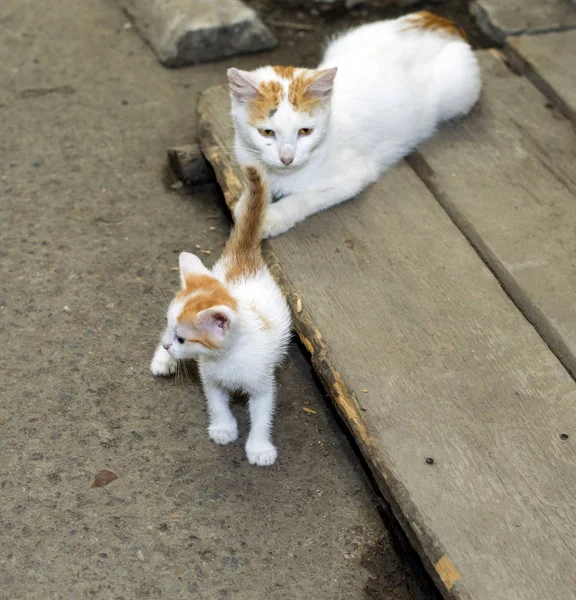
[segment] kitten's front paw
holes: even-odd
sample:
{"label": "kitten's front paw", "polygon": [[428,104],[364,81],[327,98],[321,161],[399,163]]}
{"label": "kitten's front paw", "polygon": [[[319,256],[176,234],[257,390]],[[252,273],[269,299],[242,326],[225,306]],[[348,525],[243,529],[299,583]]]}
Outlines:
{"label": "kitten's front paw", "polygon": [[150,368],[153,375],[156,376],[168,376],[174,374],[176,371],[177,361],[160,345],[157,349],[151,362]]}
{"label": "kitten's front paw", "polygon": [[225,445],[234,441],[238,438],[238,431],[237,422],[234,421],[229,423],[217,423],[210,425],[208,430],[209,436],[216,444]]}
{"label": "kitten's front paw", "polygon": [[263,228],[263,238],[274,237],[286,232],[296,224],[296,220],[285,207],[283,200],[275,204],[271,204],[268,208],[264,221]]}
{"label": "kitten's front paw", "polygon": [[261,466],[269,466],[273,464],[277,457],[277,449],[273,444],[267,441],[265,442],[253,442],[248,440],[246,447],[246,453],[250,464]]}

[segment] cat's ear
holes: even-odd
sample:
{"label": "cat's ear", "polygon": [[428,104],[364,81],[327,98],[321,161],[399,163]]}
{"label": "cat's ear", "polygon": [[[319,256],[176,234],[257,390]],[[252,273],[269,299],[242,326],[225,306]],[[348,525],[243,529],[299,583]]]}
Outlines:
{"label": "cat's ear", "polygon": [[318,74],[312,83],[307,87],[307,93],[315,97],[324,99],[329,97],[332,91],[335,77],[337,72],[337,66],[329,69],[319,71]]}
{"label": "cat's ear", "polygon": [[217,305],[199,312],[196,317],[196,320],[194,324],[196,328],[209,334],[217,338],[222,337],[227,333],[233,324],[236,318],[236,313],[230,307],[222,305]]}
{"label": "cat's ear", "polygon": [[250,72],[239,70],[235,68],[230,68],[227,72],[229,83],[229,85],[233,98],[240,103],[244,103],[255,97],[259,94],[258,85],[254,77]]}
{"label": "cat's ear", "polygon": [[196,255],[186,252],[182,252],[179,257],[179,267],[181,283],[183,289],[186,289],[186,279],[194,275],[201,275],[210,274],[210,271],[205,267],[200,259]]}

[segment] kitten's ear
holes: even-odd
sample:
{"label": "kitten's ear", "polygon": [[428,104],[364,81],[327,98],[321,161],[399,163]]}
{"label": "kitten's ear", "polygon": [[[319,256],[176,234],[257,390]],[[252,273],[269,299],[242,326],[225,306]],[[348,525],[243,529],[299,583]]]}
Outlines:
{"label": "kitten's ear", "polygon": [[259,94],[258,85],[253,75],[249,72],[239,70],[235,68],[230,68],[227,72],[229,83],[229,85],[233,98],[240,103],[244,103],[255,97]]}
{"label": "kitten's ear", "polygon": [[198,329],[217,337],[221,337],[225,335],[233,324],[236,318],[236,314],[230,307],[222,305],[217,305],[199,312],[196,317],[195,326]]}
{"label": "kitten's ear", "polygon": [[318,75],[311,84],[307,87],[307,93],[315,97],[325,99],[331,94],[333,87],[334,81],[337,71],[337,66],[332,68],[320,71]]}
{"label": "kitten's ear", "polygon": [[179,265],[181,284],[184,290],[186,287],[186,279],[191,276],[196,275],[201,275],[210,274],[210,271],[205,267],[200,259],[196,255],[186,252],[182,252],[179,257]]}

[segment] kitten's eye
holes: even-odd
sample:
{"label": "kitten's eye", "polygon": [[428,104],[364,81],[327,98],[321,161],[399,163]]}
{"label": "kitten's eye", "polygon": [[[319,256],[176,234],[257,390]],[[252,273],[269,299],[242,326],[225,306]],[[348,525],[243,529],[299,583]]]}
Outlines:
{"label": "kitten's eye", "polygon": [[268,129],[258,129],[258,131],[262,136],[267,137],[273,137],[276,135],[275,134],[274,130]]}
{"label": "kitten's eye", "polygon": [[298,133],[301,136],[306,136],[310,135],[313,131],[313,129],[311,128],[301,128]]}
{"label": "kitten's eye", "polygon": [[177,339],[178,343],[183,344],[185,342],[185,338],[178,336],[176,336],[176,341]]}

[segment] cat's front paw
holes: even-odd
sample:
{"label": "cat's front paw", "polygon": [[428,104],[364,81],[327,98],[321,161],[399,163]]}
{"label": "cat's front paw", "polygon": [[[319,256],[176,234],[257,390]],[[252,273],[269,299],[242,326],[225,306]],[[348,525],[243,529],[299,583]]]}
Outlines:
{"label": "cat's front paw", "polygon": [[150,366],[151,371],[154,376],[168,376],[172,375],[176,372],[177,362],[160,344],[156,350]]}
{"label": "cat's front paw", "polygon": [[277,457],[277,449],[270,441],[260,441],[256,442],[248,440],[246,447],[246,453],[250,464],[261,466],[269,466],[273,464]]}
{"label": "cat's front paw", "polygon": [[284,203],[285,199],[269,206],[263,224],[263,238],[274,237],[286,232],[296,224],[297,220],[290,214],[291,212]]}
{"label": "cat's front paw", "polygon": [[234,421],[223,423],[215,423],[210,425],[208,430],[209,436],[216,444],[225,445],[234,441],[238,438],[238,430],[237,423],[234,419]]}

